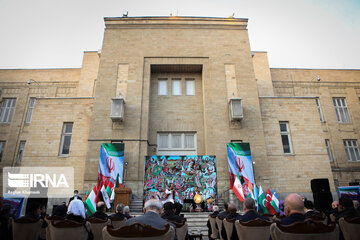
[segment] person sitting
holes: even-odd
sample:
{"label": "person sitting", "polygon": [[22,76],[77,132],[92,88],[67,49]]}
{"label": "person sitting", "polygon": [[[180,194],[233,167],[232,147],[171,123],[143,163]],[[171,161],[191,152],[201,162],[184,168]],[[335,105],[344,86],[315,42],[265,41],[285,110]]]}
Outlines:
{"label": "person sitting", "polygon": [[180,216],[180,214],[183,208],[183,205],[180,203],[176,202],[174,203],[175,209],[175,214],[179,216]]}
{"label": "person sitting", "polygon": [[359,201],[357,200],[353,200],[353,204],[355,209],[358,213],[360,216],[360,210]]}
{"label": "person sitting", "polygon": [[[237,209],[234,203],[228,203],[228,214],[225,219],[234,220],[240,215],[237,213]],[[223,239],[227,239],[227,236],[226,231],[224,225],[225,224],[222,224],[222,228],[221,235],[223,238]],[[238,239],[236,231],[233,231],[230,237],[230,239]]]}
{"label": "person sitting", "polygon": [[68,203],[69,205],[71,201],[75,199],[78,199],[82,201],[82,199],[79,195],[78,197],[78,190],[74,190],[74,196],[69,199],[69,203]]}
{"label": "person sitting", "polygon": [[62,204],[63,205],[58,205],[55,209],[52,215],[53,216],[66,217],[67,211],[67,210],[66,206]]}
{"label": "person sitting", "polygon": [[224,211],[220,212],[218,215],[219,218],[222,219],[227,218],[225,217],[229,214],[228,209],[228,203],[224,203]]}
{"label": "person sitting", "polygon": [[2,206],[0,217],[0,235],[2,238],[0,239],[9,240],[13,239],[12,234],[12,228],[11,224],[10,217],[14,218],[14,216],[15,215],[11,214],[11,206],[9,205],[6,205]]}
{"label": "person sitting", "polygon": [[[217,205],[213,205],[212,210],[214,211],[210,214],[208,215],[211,217],[217,217],[219,213],[219,207]],[[209,218],[207,222],[208,232],[208,236],[211,236],[212,232],[211,223],[210,225],[210,221]]]}
{"label": "person sitting", "polygon": [[133,217],[130,215],[130,210],[129,206],[125,206],[124,209],[124,214],[127,219],[129,219]]}
{"label": "person sitting", "polygon": [[126,217],[123,212],[124,208],[124,205],[122,204],[117,204],[116,209],[116,213],[113,214],[108,217],[110,218],[114,218],[112,217],[121,218],[126,218]]}
{"label": "person sitting", "polygon": [[161,217],[166,220],[172,222],[182,223],[186,221],[186,219],[182,217],[175,214],[176,209],[174,204],[170,202],[168,202],[164,204],[164,212]]}
{"label": "person sitting", "polygon": [[304,202],[304,208],[305,214],[303,215],[307,218],[308,217],[315,216],[322,217],[322,214],[318,211],[313,209],[314,207],[313,203],[311,202],[313,201],[307,200],[305,197]]}
{"label": "person sitting", "polygon": [[103,201],[99,201],[96,205],[96,212],[88,217],[91,218],[96,218],[105,220],[109,217],[108,216],[105,212],[106,212],[106,207],[104,202]]}
{"label": "person sitting", "polygon": [[280,222],[281,225],[289,225],[296,222],[301,222],[305,221],[304,210],[304,203],[301,196],[295,193],[291,193],[286,197],[284,205],[285,214],[287,217],[281,219]]}
{"label": "person sitting", "polygon": [[33,202],[29,204],[26,210],[25,218],[34,219],[42,219],[43,221],[41,228],[46,228],[48,225],[46,221],[42,218],[41,213],[41,205],[37,202]]}
{"label": "person sitting", "polygon": [[343,217],[345,218],[346,217],[352,218],[357,217],[359,216],[357,211],[355,209],[352,201],[350,198],[342,197],[339,199],[338,214],[335,215],[335,220],[338,224],[338,220]]}
{"label": "person sitting", "polygon": [[84,205],[82,201],[78,199],[73,199],[70,203],[68,207],[66,219],[82,223],[85,219],[86,217],[85,213],[85,209]]}
{"label": "person sitting", "polygon": [[143,212],[144,210],[144,215],[143,215],[128,219],[125,223],[125,225],[130,225],[134,223],[140,223],[144,225],[149,225],[156,228],[160,228],[161,229],[165,227],[165,224],[169,224],[171,226],[175,229],[176,229],[174,224],[168,222],[164,219],[160,217],[160,214],[163,208],[163,205],[161,201],[156,199],[151,199],[145,202]]}
{"label": "person sitting", "polygon": [[268,218],[257,213],[256,208],[256,204],[254,199],[250,198],[246,198],[244,201],[244,215],[239,215],[237,218],[236,216],[236,220],[240,220],[243,222],[254,220],[257,218],[263,219],[269,221],[269,218]]}

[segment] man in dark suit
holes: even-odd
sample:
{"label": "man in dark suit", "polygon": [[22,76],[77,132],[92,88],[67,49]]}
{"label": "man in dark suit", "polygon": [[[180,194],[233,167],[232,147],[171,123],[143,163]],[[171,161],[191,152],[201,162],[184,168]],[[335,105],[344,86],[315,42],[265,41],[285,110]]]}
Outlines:
{"label": "man in dark suit", "polygon": [[106,212],[106,207],[104,202],[103,201],[99,201],[96,205],[96,212],[88,217],[91,218],[96,218],[105,220],[109,217],[108,216],[105,212]]}
{"label": "man in dark suit", "polygon": [[126,218],[126,217],[123,212],[124,206],[123,204],[117,204],[116,209],[116,213],[113,214],[109,216],[110,219],[114,217],[119,218]]}
{"label": "man in dark suit", "polygon": [[151,199],[144,203],[144,215],[143,215],[128,219],[125,223],[126,225],[130,225],[134,223],[140,223],[144,225],[148,225],[152,226],[156,228],[160,228],[160,229],[164,228],[165,224],[168,224],[174,228],[174,230],[176,229],[174,224],[168,222],[160,217],[160,214],[163,208],[163,206],[162,202],[156,199]]}
{"label": "man in dark suit", "polygon": [[358,213],[354,207],[353,202],[350,198],[342,197],[339,200],[338,212],[335,216],[335,219],[337,223],[340,218],[345,217],[354,218],[359,216]]}
{"label": "man in dark suit", "polygon": [[289,225],[296,222],[301,222],[305,221],[304,210],[304,203],[301,196],[295,193],[292,193],[287,196],[285,200],[284,209],[286,217],[280,220],[280,224],[283,225]]}
{"label": "man in dark suit", "polygon": [[79,195],[78,197],[78,190],[74,190],[74,196],[69,199],[69,204],[68,202],[68,206],[73,199],[78,199],[82,201],[82,199]]}
{"label": "man in dark suit", "polygon": [[256,207],[255,200],[251,198],[246,198],[244,201],[244,210],[245,214],[243,215],[239,215],[236,219],[236,220],[240,220],[243,222],[245,222],[257,219],[258,218],[263,219],[269,221],[269,218],[266,217],[261,215],[256,212]]}
{"label": "man in dark suit", "polygon": [[[231,203],[228,203],[228,216],[227,214],[226,219],[235,220],[240,215],[237,213],[237,209],[235,205],[236,204]],[[221,235],[223,238],[223,239],[227,239],[227,236],[226,231],[224,225],[225,224],[222,224],[222,228]],[[233,231],[232,236],[230,236],[230,239],[238,239],[236,231]]]}
{"label": "man in dark suit", "polygon": [[[210,214],[208,215],[211,217],[217,217],[219,213],[218,209],[220,208],[216,205],[214,205],[212,209],[213,209],[213,212]],[[208,232],[208,236],[210,237],[212,233],[212,229],[211,227],[210,220],[207,221]]]}
{"label": "man in dark suit", "polygon": [[164,204],[164,212],[161,217],[166,220],[172,222],[182,223],[186,221],[187,220],[183,217],[179,216],[175,214],[176,209],[174,204],[170,202],[168,202]]}
{"label": "man in dark suit", "polygon": [[228,203],[224,203],[224,211],[220,212],[218,215],[219,218],[222,219],[227,218],[225,217],[229,214],[228,211]]}

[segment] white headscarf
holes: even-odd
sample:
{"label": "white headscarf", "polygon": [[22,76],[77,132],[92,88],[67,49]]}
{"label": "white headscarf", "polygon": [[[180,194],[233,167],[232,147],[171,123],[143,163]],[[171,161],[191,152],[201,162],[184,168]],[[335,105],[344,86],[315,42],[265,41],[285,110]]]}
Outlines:
{"label": "white headscarf", "polygon": [[72,214],[78,216],[82,216],[85,220],[86,216],[85,213],[85,209],[84,205],[82,201],[78,199],[75,199],[71,201],[68,207],[68,208],[67,214]]}

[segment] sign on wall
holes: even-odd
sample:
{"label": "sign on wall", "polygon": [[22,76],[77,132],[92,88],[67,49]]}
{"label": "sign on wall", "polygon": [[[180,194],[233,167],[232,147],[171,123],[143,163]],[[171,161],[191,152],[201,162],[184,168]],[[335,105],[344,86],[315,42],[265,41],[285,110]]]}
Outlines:
{"label": "sign on wall", "polygon": [[145,159],[144,194],[144,199],[145,201],[149,199],[153,196],[160,195],[160,199],[165,198],[165,190],[172,182],[175,186],[176,195],[174,200],[183,204],[184,199],[193,199],[194,188],[197,186],[202,193],[204,200],[209,199],[213,193],[216,199],[217,193],[216,168],[216,157],[205,155],[199,156],[146,156]]}

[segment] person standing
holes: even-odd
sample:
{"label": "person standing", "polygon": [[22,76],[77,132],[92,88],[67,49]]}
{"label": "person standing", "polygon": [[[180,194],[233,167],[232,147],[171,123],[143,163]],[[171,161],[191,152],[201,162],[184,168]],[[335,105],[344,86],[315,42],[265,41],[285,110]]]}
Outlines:
{"label": "person standing", "polygon": [[164,201],[163,200],[163,204],[167,203],[168,202],[174,203],[175,201],[174,202],[175,196],[175,192],[174,185],[175,184],[171,183],[169,188],[165,190],[166,197]]}

